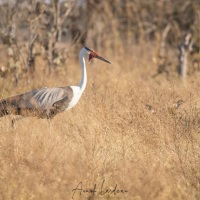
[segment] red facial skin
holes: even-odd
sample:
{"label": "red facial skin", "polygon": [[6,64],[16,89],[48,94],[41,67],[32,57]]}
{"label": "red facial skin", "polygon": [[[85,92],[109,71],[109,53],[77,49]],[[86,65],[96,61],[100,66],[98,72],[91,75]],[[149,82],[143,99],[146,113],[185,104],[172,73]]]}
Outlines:
{"label": "red facial skin", "polygon": [[98,53],[94,51],[91,51],[89,55],[89,62],[94,58],[98,56]]}

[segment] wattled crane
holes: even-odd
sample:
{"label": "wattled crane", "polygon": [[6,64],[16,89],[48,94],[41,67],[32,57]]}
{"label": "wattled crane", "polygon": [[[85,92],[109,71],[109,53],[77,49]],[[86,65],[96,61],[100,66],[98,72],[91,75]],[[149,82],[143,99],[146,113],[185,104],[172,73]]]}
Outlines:
{"label": "wattled crane", "polygon": [[43,88],[30,91],[26,93],[0,100],[0,117],[11,114],[26,116],[35,116],[41,118],[52,118],[59,113],[70,109],[76,105],[85,89],[87,82],[87,76],[85,60],[84,56],[88,53],[90,62],[93,58],[96,58],[111,64],[111,62],[100,56],[98,53],[91,49],[86,47],[83,47],[80,52],[79,57],[81,67],[82,71],[82,75],[80,83],[78,86],[55,87],[49,88]]}

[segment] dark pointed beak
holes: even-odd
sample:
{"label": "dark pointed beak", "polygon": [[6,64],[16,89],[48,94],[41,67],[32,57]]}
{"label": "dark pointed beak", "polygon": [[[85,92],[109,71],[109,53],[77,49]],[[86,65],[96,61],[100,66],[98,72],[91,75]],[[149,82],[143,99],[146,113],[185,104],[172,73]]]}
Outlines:
{"label": "dark pointed beak", "polygon": [[110,64],[113,64],[111,62],[102,57],[98,55],[94,57],[97,58],[101,60]]}

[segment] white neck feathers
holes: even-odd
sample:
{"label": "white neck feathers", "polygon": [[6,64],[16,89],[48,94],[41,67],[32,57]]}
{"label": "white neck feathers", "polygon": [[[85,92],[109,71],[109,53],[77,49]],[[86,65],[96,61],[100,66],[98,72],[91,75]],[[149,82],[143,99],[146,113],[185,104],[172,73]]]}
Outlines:
{"label": "white neck feathers", "polygon": [[80,65],[81,65],[82,75],[81,80],[79,85],[80,89],[80,93],[82,94],[85,89],[87,82],[87,73],[86,69],[85,60],[84,55],[85,57],[86,52],[85,48],[82,48],[79,55]]}

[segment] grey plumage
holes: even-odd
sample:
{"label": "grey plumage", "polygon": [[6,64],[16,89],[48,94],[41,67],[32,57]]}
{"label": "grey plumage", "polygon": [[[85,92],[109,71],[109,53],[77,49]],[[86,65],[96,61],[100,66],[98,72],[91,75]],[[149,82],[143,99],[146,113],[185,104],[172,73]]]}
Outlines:
{"label": "grey plumage", "polygon": [[23,94],[12,97],[7,98],[0,101],[0,117],[10,114],[29,116],[35,116],[41,118],[51,118],[55,116],[57,114],[64,111],[67,107],[72,99],[73,95],[73,90],[68,86],[69,87],[48,88],[44,88],[31,91],[28,92]]}

